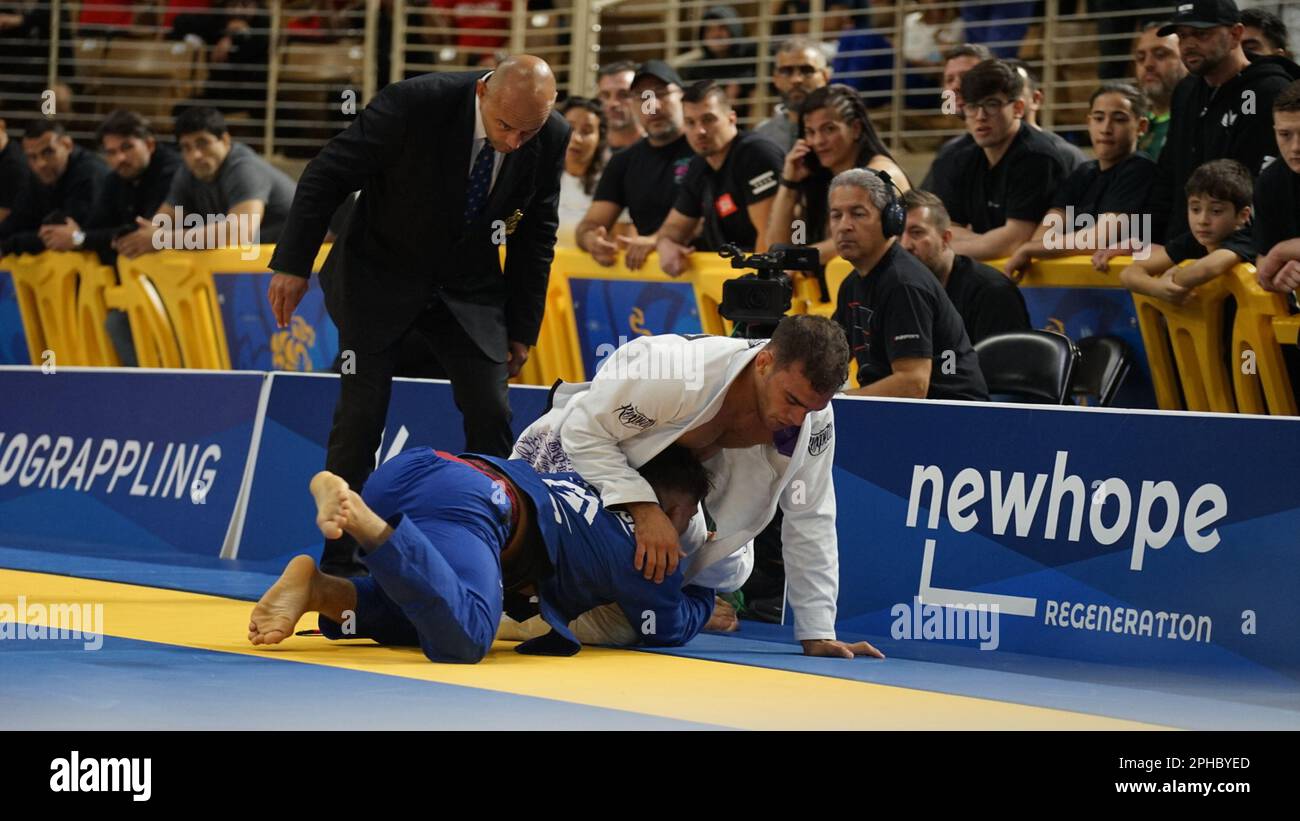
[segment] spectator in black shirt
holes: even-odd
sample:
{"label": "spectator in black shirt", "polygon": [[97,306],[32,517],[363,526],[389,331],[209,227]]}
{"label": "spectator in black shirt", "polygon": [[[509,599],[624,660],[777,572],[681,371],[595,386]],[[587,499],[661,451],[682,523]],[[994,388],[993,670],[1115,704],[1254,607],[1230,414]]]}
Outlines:
{"label": "spectator in black shirt", "polygon": [[853,395],[976,400],[988,400],[987,388],[960,315],[932,272],[897,243],[904,217],[892,191],[875,170],[852,169],[839,174],[830,184],[830,230],[838,253],[855,267],[838,290],[834,318],[846,332],[858,367],[857,380],[860,387],[846,392]]}
{"label": "spectator in black shirt", "polygon": [[20,142],[9,136],[4,119],[0,118],[0,224],[3,223],[23,194],[31,178],[31,171]]}
{"label": "spectator in black shirt", "polygon": [[1031,326],[1025,301],[1018,287],[996,269],[963,255],[956,254],[951,248],[950,220],[939,197],[929,192],[913,190],[904,193],[902,202],[907,214],[906,229],[899,241],[903,248],[913,255],[937,277],[945,292],[962,318],[968,336],[973,346],[989,336],[1029,330]]}
{"label": "spectator in black shirt", "polygon": [[953,149],[934,169],[934,192],[940,196],[954,224],[953,250],[983,261],[1009,256],[1033,234],[1050,204],[1052,194],[1068,173],[1058,150],[1043,133],[1024,124],[1023,77],[1006,61],[985,60],[962,76],[963,112],[972,143]]}
{"label": "spectator in black shirt", "polygon": [[[1237,160],[1212,160],[1195,170],[1185,187],[1190,231],[1172,239],[1162,247],[1156,247],[1147,259],[1137,259],[1119,275],[1121,283],[1134,292],[1180,304],[1185,302],[1196,287],[1224,274],[1238,263],[1255,261],[1255,250],[1248,226],[1251,212],[1252,180],[1249,171]],[[1191,266],[1178,267],[1184,260],[1197,260]]]}
{"label": "spectator in black shirt", "polygon": [[661,270],[674,277],[685,270],[691,237],[703,221],[703,250],[715,250],[728,243],[759,252],[767,249],[766,231],[773,198],[777,190],[783,154],[773,142],[751,132],[740,132],[736,125],[737,117],[721,87],[711,80],[703,80],[689,88],[683,97],[685,134],[697,156],[692,160],[674,206],[660,230],[657,248]]}
{"label": "spectator in black shirt", "polygon": [[180,163],[180,157],[172,147],[158,144],[146,121],[136,112],[120,110],[109,114],[98,130],[97,137],[113,173],[106,177],[89,218],[83,226],[71,219],[64,225],[41,227],[41,236],[50,250],[94,250],[106,264],[116,256],[110,244],[118,235],[137,230],[136,217],[151,219],[163,202]]}
{"label": "spectator in black shirt", "polygon": [[47,249],[39,231],[41,226],[51,224],[64,225],[70,219],[79,225],[87,222],[99,190],[109,170],[98,156],[75,145],[61,124],[56,121],[41,119],[28,124],[21,144],[33,174],[28,185],[9,215],[0,226],[0,255],[7,253],[39,253]]}
{"label": "spectator in black shirt", "polygon": [[1286,87],[1275,99],[1273,114],[1273,123],[1279,157],[1260,174],[1254,190],[1255,209],[1253,223],[1255,246],[1260,256],[1257,262],[1259,284],[1268,290],[1284,293],[1300,289],[1300,79]]}
{"label": "spectator in black shirt", "polygon": [[[575,230],[576,243],[602,265],[614,265],[620,248],[626,248],[625,265],[634,271],[640,268],[658,241],[657,233],[670,212],[694,154],[683,133],[682,110],[682,81],[675,70],[662,61],[652,60],[643,64],[635,76],[631,87],[636,103],[637,118],[648,135],[630,147],[612,155],[602,174],[588,212]],[[625,207],[628,211],[639,237],[626,239],[613,237],[613,228]]]}
{"label": "spectator in black shirt", "polygon": [[1044,94],[1039,85],[1039,79],[1024,61],[1018,59],[1006,60],[1017,70],[1024,82],[1022,97],[1025,102],[1025,123],[1036,129],[1051,140],[1069,173],[1088,160],[1081,149],[1057,133],[1042,128],[1038,121],[1038,112],[1043,108]]}
{"label": "spectator in black shirt", "polygon": [[[1037,115],[1043,106],[1044,94],[1038,87],[1038,78],[1023,61],[1016,59],[1004,61],[1015,68],[1023,82],[1021,98],[1024,102],[1024,121],[1048,139],[1068,171],[1072,171],[1087,160],[1080,149],[1059,135],[1041,128],[1037,121]],[[962,117],[964,102],[959,90],[962,75],[981,61],[988,58],[987,49],[966,44],[951,51],[945,66],[944,79],[944,106],[946,111],[950,100],[958,117]],[[950,154],[956,150],[973,144],[971,133],[964,133],[945,142],[936,153],[920,188],[930,191],[936,190],[935,172],[944,172]],[[976,59],[967,49],[978,48],[985,52],[984,57]]]}
{"label": "spectator in black shirt", "polygon": [[1174,238],[1188,232],[1186,200],[1182,189],[1194,170],[1209,160],[1228,158],[1244,164],[1253,176],[1261,173],[1266,157],[1274,156],[1276,148],[1272,125],[1273,100],[1285,85],[1300,76],[1300,67],[1280,57],[1247,57],[1240,45],[1244,31],[1236,4],[1231,0],[1195,0],[1157,32],[1162,35],[1178,33],[1181,58],[1191,74],[1174,89],[1168,138],[1160,156],[1157,178],[1148,206],[1155,218],[1156,237]]}
{"label": "spectator in black shirt", "polygon": [[1050,209],[1030,240],[1021,245],[1003,267],[1007,275],[1017,278],[1027,270],[1033,260],[1113,250],[1112,254],[1099,253],[1093,258],[1102,271],[1110,256],[1129,252],[1153,240],[1141,219],[1141,212],[1155,174],[1155,162],[1136,147],[1149,122],[1144,113],[1150,108],[1142,91],[1127,83],[1107,83],[1093,93],[1088,116],[1089,133],[1097,158],[1078,167],[1053,194]]}

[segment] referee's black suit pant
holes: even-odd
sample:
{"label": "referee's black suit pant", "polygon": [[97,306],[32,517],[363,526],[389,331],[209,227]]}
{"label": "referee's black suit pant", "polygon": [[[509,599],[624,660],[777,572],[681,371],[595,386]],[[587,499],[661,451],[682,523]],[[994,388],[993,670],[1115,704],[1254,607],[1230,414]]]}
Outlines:
{"label": "referee's black suit pant", "polygon": [[[464,330],[445,303],[436,299],[392,346],[376,352],[362,352],[349,348],[346,339],[340,339],[340,354],[333,367],[340,375],[341,388],[328,443],[325,469],[340,476],[358,493],[375,467],[388,412],[393,377],[444,378],[451,381],[454,401],[462,415],[467,451],[507,457],[513,445],[507,387],[508,365],[491,361]],[[325,572],[353,576],[365,570],[356,558],[357,543],[348,535],[340,539],[326,541],[320,567]],[[354,354],[350,363],[346,354]]]}

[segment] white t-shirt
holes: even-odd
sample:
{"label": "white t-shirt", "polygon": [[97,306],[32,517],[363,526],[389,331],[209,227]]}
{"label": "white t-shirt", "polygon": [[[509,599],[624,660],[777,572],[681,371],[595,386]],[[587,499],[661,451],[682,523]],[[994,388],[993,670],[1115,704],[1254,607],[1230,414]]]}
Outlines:
{"label": "white t-shirt", "polygon": [[576,228],[586,214],[594,198],[583,190],[582,179],[565,171],[561,176],[560,196],[558,210],[559,227],[557,233],[557,247],[576,248]]}

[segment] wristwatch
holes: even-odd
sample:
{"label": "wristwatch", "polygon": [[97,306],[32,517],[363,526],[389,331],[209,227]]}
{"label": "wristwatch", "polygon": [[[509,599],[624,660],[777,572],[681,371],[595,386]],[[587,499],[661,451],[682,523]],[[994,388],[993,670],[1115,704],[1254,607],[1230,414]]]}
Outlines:
{"label": "wristwatch", "polygon": [[78,229],[73,231],[72,236],[73,248],[81,248],[84,244],[86,237],[86,233],[82,230]]}

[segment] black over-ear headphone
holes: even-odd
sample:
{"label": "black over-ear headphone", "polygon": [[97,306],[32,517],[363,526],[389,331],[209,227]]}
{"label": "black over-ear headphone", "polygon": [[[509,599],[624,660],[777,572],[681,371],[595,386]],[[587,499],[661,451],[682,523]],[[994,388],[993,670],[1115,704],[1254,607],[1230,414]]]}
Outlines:
{"label": "black over-ear headphone", "polygon": [[[881,226],[883,234],[886,239],[900,236],[904,233],[906,225],[906,210],[900,198],[902,191],[885,171],[873,169],[865,169],[877,175],[887,185],[888,200],[881,212]],[[897,190],[898,196],[894,195]]]}

